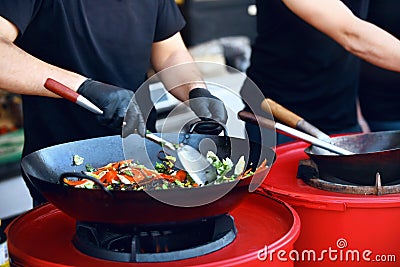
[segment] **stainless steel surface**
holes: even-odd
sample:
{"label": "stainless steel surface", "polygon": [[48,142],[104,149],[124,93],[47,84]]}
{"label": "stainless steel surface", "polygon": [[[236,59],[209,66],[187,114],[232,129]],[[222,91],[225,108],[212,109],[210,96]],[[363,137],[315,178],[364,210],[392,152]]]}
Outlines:
{"label": "stainless steel surface", "polygon": [[5,178],[3,177],[0,181],[0,218],[3,219],[11,218],[20,214],[32,208],[32,199],[30,195],[27,187],[21,175],[16,175],[14,176]]}
{"label": "stainless steel surface", "polygon": [[[221,84],[229,88],[227,89],[218,87],[211,84],[208,88],[213,95],[224,101],[228,114],[228,120],[226,124],[227,131],[231,137],[245,138],[245,125],[243,121],[237,119],[237,113],[244,108],[244,105],[239,94],[240,89],[243,83],[245,78],[243,74],[235,73],[229,73],[222,69],[212,69],[208,70],[202,70],[202,72],[206,73],[207,79],[210,83]],[[156,126],[157,132],[181,132],[187,122],[197,118],[195,115],[186,104],[177,104],[175,100],[171,100],[170,105],[172,109],[168,115],[161,117],[157,120]],[[168,105],[163,103],[163,107]],[[155,108],[159,107],[156,103]]]}

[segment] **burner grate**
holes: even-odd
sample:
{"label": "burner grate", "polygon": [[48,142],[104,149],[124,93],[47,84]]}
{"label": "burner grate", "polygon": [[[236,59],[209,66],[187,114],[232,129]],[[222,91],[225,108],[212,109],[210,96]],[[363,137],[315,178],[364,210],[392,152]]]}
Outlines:
{"label": "burner grate", "polygon": [[297,177],[303,180],[307,184],[313,187],[323,190],[342,193],[351,194],[374,195],[379,195],[400,193],[400,180],[393,182],[389,184],[382,185],[381,177],[378,171],[376,177],[376,181],[374,186],[368,186],[355,184],[335,177],[320,177],[317,165],[313,161],[308,159],[309,160],[300,160],[298,168]]}
{"label": "burner grate", "polygon": [[87,255],[103,259],[122,262],[164,262],[185,259],[204,255],[220,249],[228,245],[235,239],[237,232],[233,218],[229,215],[224,215],[217,217],[204,219],[199,221],[184,223],[170,223],[162,225],[139,226],[135,225],[121,226],[97,223],[76,222],[76,232],[73,239],[73,243],[78,250]]}

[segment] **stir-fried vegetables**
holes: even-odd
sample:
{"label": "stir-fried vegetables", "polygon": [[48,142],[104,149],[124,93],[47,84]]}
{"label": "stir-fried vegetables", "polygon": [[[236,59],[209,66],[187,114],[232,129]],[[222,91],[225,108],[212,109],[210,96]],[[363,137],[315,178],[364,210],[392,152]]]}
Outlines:
{"label": "stir-fried vegetables", "polygon": [[[179,187],[184,188],[196,187],[198,186],[191,178],[186,171],[175,168],[175,158],[167,155],[162,162],[156,163],[155,170],[149,169],[139,163],[129,160],[125,160],[107,164],[107,165],[97,168],[92,167],[90,164],[86,164],[86,174],[97,179],[101,183],[109,190],[154,190],[167,189]],[[245,164],[244,157],[241,157],[235,165],[229,158],[221,160],[212,152],[207,152],[207,160],[217,169],[217,179],[213,184],[217,184],[247,177],[254,173],[250,170],[244,172]],[[64,184],[78,188],[99,188],[98,184],[88,179],[72,178],[64,178]],[[83,164],[84,158],[74,154],[73,161],[75,165]],[[265,161],[256,171],[266,168]]]}
{"label": "stir-fried vegetables", "polygon": [[[214,152],[210,151],[207,154],[207,160],[216,168],[217,174],[217,178],[215,182],[216,183],[220,183],[228,181],[232,181],[236,179],[244,172],[245,164],[244,156],[240,157],[235,167],[231,159],[230,158],[226,158],[222,160],[221,161],[217,155]],[[230,175],[228,175],[232,169],[234,169],[234,173]],[[254,173],[250,172],[249,171],[247,176],[253,175],[252,174]]]}

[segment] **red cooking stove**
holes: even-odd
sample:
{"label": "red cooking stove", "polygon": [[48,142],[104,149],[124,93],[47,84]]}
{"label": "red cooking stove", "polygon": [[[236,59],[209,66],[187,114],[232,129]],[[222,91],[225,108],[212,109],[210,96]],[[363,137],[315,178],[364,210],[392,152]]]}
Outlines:
{"label": "red cooking stove", "polygon": [[293,245],[299,234],[300,224],[298,216],[290,206],[277,199],[257,193],[252,193],[247,196],[239,206],[228,215],[221,216],[188,223],[172,223],[168,225],[121,226],[77,222],[51,204],[47,204],[36,208],[22,215],[13,221],[6,229],[12,266],[27,266],[31,267],[56,266],[83,266],[87,267],[124,266],[258,266],[268,260],[268,266],[293,266],[293,261],[288,260],[284,261],[275,260],[271,255],[276,251],[289,251],[293,249]]}
{"label": "red cooking stove", "polygon": [[395,183],[388,185],[381,184],[378,173],[376,186],[360,186],[344,182],[339,179],[322,177],[318,177],[318,167],[310,161],[304,150],[309,145],[302,142],[294,142],[277,147],[277,158],[262,187],[265,194],[274,196],[291,205],[300,216],[301,224],[300,235],[291,254],[291,259],[295,260],[295,266],[386,266],[399,266],[400,258],[400,202],[399,185]]}

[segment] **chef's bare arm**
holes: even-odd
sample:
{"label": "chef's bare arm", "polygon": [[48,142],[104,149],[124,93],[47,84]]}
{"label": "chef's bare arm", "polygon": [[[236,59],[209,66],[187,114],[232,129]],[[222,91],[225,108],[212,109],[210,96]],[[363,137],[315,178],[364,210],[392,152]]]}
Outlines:
{"label": "chef's bare arm", "polygon": [[289,9],[312,26],[334,39],[348,51],[361,58],[379,67],[394,71],[400,72],[400,41],[390,34],[382,29],[374,25],[355,16],[348,7],[339,0],[282,0]]}
{"label": "chef's bare arm", "polygon": [[50,77],[62,83],[75,90],[77,90],[79,86],[86,78],[80,75],[46,63],[36,58],[19,48],[13,43],[19,34],[17,27],[12,23],[0,16],[0,89],[19,94],[23,94],[58,97],[58,96],[45,89],[43,85],[46,79]]}
{"label": "chef's bare arm", "polygon": [[[204,88],[206,87],[203,81],[201,73],[194,62],[194,60],[184,44],[180,33],[176,33],[175,35],[165,40],[158,42],[152,44],[152,55],[151,62],[154,69],[157,72],[164,70],[159,74],[162,81],[169,91],[171,93],[181,101],[185,101],[189,99],[189,91],[195,88]],[[185,64],[178,66],[183,63],[194,63],[192,64]],[[174,68],[169,69],[167,68],[174,66]],[[182,86],[176,86],[182,84]]]}

